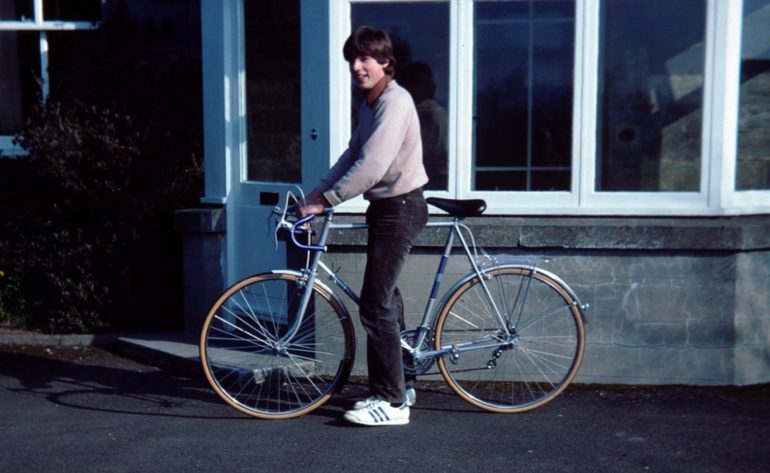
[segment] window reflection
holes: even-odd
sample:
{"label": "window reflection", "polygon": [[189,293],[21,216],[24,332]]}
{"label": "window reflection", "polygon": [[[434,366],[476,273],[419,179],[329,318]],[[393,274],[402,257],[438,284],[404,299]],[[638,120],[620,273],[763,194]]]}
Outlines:
{"label": "window reflection", "polygon": [[[351,31],[363,25],[370,25],[388,32],[391,38],[397,63],[395,80],[411,93],[416,105],[421,125],[424,163],[430,180],[425,189],[432,190],[447,190],[449,176],[448,163],[448,134],[447,127],[449,59],[449,2],[381,3],[353,3],[351,10]],[[354,90],[353,119],[355,126],[355,114],[358,109],[360,98]]]}
{"label": "window reflection", "polygon": [[698,191],[700,187],[702,109],[706,2],[672,2],[668,0],[651,0],[643,2],[619,0],[603,2],[600,62],[600,110],[597,191]]}
{"label": "window reflection", "polygon": [[744,7],[741,58],[740,100],[738,132],[738,159],[736,177],[736,190],[749,190],[770,189],[770,28],[770,0],[745,0]]}
{"label": "window reflection", "polygon": [[571,152],[574,38],[574,1],[530,1],[480,1],[475,3],[474,53],[475,67],[475,141],[474,190],[569,190],[571,179]]}

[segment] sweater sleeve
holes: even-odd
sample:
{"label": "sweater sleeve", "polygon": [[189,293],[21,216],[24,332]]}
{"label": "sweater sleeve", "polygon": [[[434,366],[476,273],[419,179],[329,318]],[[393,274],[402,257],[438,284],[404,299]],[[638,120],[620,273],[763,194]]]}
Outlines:
{"label": "sweater sleeve", "polygon": [[[410,96],[403,94],[390,94],[376,102],[373,111],[371,132],[360,145],[357,159],[350,153],[348,157],[350,164],[346,171],[334,182],[328,181],[330,186],[323,194],[333,206],[360,195],[374,187],[384,176],[395,159],[404,140],[410,116],[410,103],[403,103],[404,100],[411,100]],[[358,127],[356,134],[360,133],[361,126]]]}
{"label": "sweater sleeve", "polygon": [[[348,147],[329,170],[325,176],[321,179],[319,185],[314,189],[323,193],[327,192],[348,170],[357,158],[360,150],[360,141],[358,128],[356,128],[349,141]],[[328,201],[334,205],[338,204]]]}

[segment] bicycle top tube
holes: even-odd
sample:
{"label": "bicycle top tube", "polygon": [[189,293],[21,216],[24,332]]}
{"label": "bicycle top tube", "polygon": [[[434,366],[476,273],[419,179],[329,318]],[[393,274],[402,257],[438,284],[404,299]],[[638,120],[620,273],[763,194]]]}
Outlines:
{"label": "bicycle top tube", "polygon": [[[334,208],[326,208],[323,213],[325,219],[319,244],[305,244],[298,241],[296,235],[306,232],[301,228],[314,219],[317,215],[309,215],[298,220],[291,225],[290,233],[292,241],[298,248],[309,251],[326,251],[326,237],[330,229],[365,229],[369,226],[363,222],[343,223],[333,223]],[[460,200],[430,197],[425,200],[429,204],[446,212],[456,220],[461,220],[467,217],[480,216],[486,209],[486,202],[481,199]],[[431,227],[448,227],[454,225],[454,221],[429,221],[426,226]]]}

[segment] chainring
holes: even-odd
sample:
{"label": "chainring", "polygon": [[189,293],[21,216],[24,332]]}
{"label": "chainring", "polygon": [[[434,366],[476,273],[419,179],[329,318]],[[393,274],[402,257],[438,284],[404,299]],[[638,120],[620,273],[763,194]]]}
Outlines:
{"label": "chainring", "polygon": [[[424,359],[419,362],[415,361],[413,355],[403,348],[403,366],[405,374],[414,375],[421,375],[426,373],[433,365],[435,361],[435,358]],[[401,333],[401,338],[411,347],[416,334],[416,330],[407,330],[402,332]],[[419,348],[421,350],[428,350],[430,346],[431,338],[427,336]]]}

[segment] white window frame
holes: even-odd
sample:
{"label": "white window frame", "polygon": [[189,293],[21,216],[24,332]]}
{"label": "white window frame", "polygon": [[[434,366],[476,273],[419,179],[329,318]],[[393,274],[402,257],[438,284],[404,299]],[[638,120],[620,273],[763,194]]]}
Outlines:
{"label": "white window frame", "polygon": [[[450,179],[448,191],[429,191],[428,195],[461,198],[483,198],[487,200],[490,215],[585,215],[698,216],[750,214],[770,212],[770,190],[736,191],[735,186],[737,147],[742,5],[742,0],[707,0],[701,146],[700,186],[697,192],[615,192],[597,191],[595,182],[597,158],[598,87],[600,39],[600,9],[602,0],[576,0],[572,153],[572,190],[560,192],[540,191],[512,191],[483,192],[471,190],[473,139],[472,135],[473,27],[473,0],[450,0],[450,88],[449,119],[450,134],[449,153]],[[404,0],[330,0],[330,4],[331,123],[330,166],[345,148],[350,132],[350,78],[341,51],[351,27],[349,23],[351,4],[390,1],[397,3]],[[362,212],[367,205],[360,197],[342,205],[343,211]],[[454,130],[469,130],[460,134]]]}
{"label": "white window frame", "polygon": [[[569,212],[576,214],[617,215],[692,215],[700,213],[710,213],[708,198],[709,194],[709,161],[706,124],[710,108],[709,97],[705,96],[703,102],[703,115],[701,140],[700,185],[698,192],[621,192],[596,191],[597,144],[596,140],[599,115],[598,89],[600,36],[600,14],[601,0],[578,0],[578,12],[582,3],[583,18],[581,24],[582,28],[577,30],[577,38],[582,37],[586,45],[583,75],[584,87],[583,92],[586,108],[581,120],[586,126],[579,139],[584,144],[581,150],[579,162],[581,178],[581,203],[578,209]],[[707,6],[706,53],[704,68],[704,90],[709,90],[711,82],[709,75],[710,60],[709,47],[714,41],[709,41],[713,2]]]}
{"label": "white window frame", "polygon": [[712,133],[720,133],[721,140],[714,144],[714,154],[723,158],[713,180],[713,193],[720,198],[719,204],[724,214],[732,215],[770,212],[770,190],[751,190],[741,191],[735,189],[738,157],[738,125],[740,94],[741,49],[743,28],[743,1],[715,2],[715,16],[724,20],[715,25],[715,36],[723,39],[719,44],[720,50],[715,56],[719,58],[714,69],[714,74],[722,84],[722,88],[715,88],[714,95],[723,98],[714,112],[722,121],[714,120],[713,125],[715,129]]}
{"label": "white window frame", "polygon": [[[49,45],[47,35],[47,31],[60,31],[91,30],[99,28],[99,22],[81,21],[51,21],[45,20],[43,5],[43,0],[31,0],[33,4],[33,19],[23,18],[19,20],[0,20],[0,31],[38,31],[38,41],[40,61],[41,99],[46,100],[49,95],[49,84],[48,59]],[[0,156],[5,157],[23,155],[27,153],[21,148],[13,144],[13,136],[5,135],[0,135]]]}

